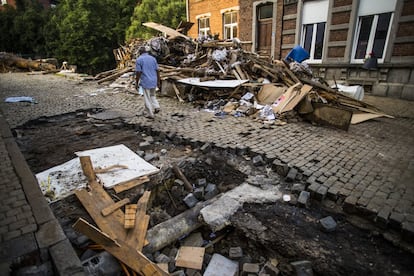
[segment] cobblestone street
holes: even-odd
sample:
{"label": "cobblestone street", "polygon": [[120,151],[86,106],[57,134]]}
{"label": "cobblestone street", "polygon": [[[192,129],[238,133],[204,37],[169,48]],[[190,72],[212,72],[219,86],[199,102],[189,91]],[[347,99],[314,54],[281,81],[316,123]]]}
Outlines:
{"label": "cobblestone street", "polygon": [[[306,122],[290,123],[284,126],[265,125],[246,117],[216,117],[213,113],[200,110],[187,103],[179,103],[175,98],[159,97],[162,110],[153,121],[144,118],[143,97],[96,84],[50,75],[28,75],[24,73],[0,74],[1,112],[12,129],[32,119],[72,112],[82,109],[98,108],[125,110],[137,114],[127,119],[127,123],[145,126],[154,131],[173,134],[178,138],[200,145],[210,143],[215,147],[223,150],[252,156],[261,155],[274,170],[287,166],[298,170],[298,178],[305,179],[312,198],[319,200],[329,199],[336,202],[348,213],[355,213],[369,219],[380,227],[393,229],[402,233],[401,237],[407,240],[412,240],[414,233],[414,111],[412,103],[390,99],[386,100],[368,96],[366,101],[382,109],[396,118],[381,118],[350,126],[349,132],[318,126],[314,126]],[[34,223],[28,213],[26,218],[3,210],[0,215],[2,228],[1,237],[2,242],[9,240],[18,226],[27,227],[18,231],[25,235],[25,229],[34,230],[24,223],[20,224],[16,221],[23,218],[30,225]],[[34,98],[37,103],[5,103],[4,98],[12,96],[29,96]],[[8,162],[2,155],[2,182],[8,183],[7,174]],[[8,191],[7,185],[1,185],[2,196],[6,193],[20,193]],[[16,217],[15,227],[3,228],[14,219],[10,217]],[[3,199],[2,205],[9,204]]]}

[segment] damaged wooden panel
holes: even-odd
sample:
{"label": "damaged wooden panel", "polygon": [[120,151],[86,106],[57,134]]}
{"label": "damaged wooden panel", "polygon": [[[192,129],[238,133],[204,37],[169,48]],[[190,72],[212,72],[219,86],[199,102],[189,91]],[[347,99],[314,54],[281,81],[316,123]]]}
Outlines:
{"label": "damaged wooden panel", "polygon": [[176,266],[181,267],[191,268],[194,269],[201,270],[203,262],[205,252],[205,248],[201,247],[196,247],[182,246],[179,250],[176,257]]}
{"label": "damaged wooden panel", "polygon": [[345,130],[348,130],[351,122],[352,116],[352,111],[345,109],[328,105],[328,104],[317,103],[313,103],[314,112],[310,114],[307,114],[305,117],[312,121],[319,124],[326,125]]}
{"label": "damaged wooden panel", "polygon": [[[109,244],[107,243],[102,245],[105,250],[124,263],[133,270],[141,275],[148,276],[165,276],[169,275],[169,274],[153,263],[140,252],[134,249],[127,244],[121,240],[117,240],[117,244]],[[104,237],[109,235],[95,228],[92,228],[91,225],[82,219],[78,219],[78,221],[74,224],[74,228],[79,230],[82,233],[97,243],[99,243],[102,239],[98,237]]]}
{"label": "damaged wooden panel", "polygon": [[143,23],[142,25],[164,33],[171,38],[180,37],[187,38],[185,39],[191,40],[191,38],[173,29],[166,26],[164,26],[160,24],[152,22],[145,22],[147,23]]}

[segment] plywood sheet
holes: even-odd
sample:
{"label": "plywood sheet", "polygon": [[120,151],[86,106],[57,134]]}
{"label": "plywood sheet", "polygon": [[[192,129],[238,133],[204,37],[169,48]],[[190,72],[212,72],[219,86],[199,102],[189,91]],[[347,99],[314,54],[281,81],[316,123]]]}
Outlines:
{"label": "plywood sheet", "polygon": [[182,246],[177,254],[176,261],[176,266],[190,268],[200,270],[202,267],[204,257],[205,249],[206,248],[200,247],[194,247]]}
{"label": "plywood sheet", "polygon": [[77,156],[90,156],[94,169],[102,168],[101,169],[116,165],[120,165],[127,166],[127,169],[123,168],[117,169],[104,173],[98,173],[96,174],[101,183],[107,188],[110,188],[116,185],[124,183],[138,178],[142,176],[157,173],[159,169],[147,162],[123,144],[114,146],[94,149],[79,152],[75,152]]}

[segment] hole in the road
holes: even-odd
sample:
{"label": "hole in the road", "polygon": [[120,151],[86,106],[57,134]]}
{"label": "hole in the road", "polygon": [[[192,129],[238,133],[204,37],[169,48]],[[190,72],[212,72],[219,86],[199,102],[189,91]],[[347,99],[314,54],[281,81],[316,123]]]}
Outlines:
{"label": "hole in the road", "polygon": [[[125,124],[121,116],[104,116],[105,110],[91,109],[54,117],[45,117],[31,121],[13,130],[18,144],[33,172],[38,173],[73,159],[76,152],[91,149],[123,144],[160,169],[159,173],[151,176],[149,182],[117,194],[111,189],[106,190],[115,202],[128,197],[134,204],[142,196],[145,190],[151,190],[151,199],[146,213],[150,215],[149,228],[167,222],[191,209],[187,200],[189,193],[178,179],[172,168],[175,163],[194,187],[194,200],[202,202],[212,199],[207,196],[206,187],[213,187],[213,195],[222,195],[248,183],[251,189],[246,192],[241,191],[237,196],[241,198],[254,191],[265,190],[274,187],[289,192],[292,199],[289,203],[284,203],[282,199],[274,201],[247,198],[228,220],[229,225],[216,231],[210,226],[204,225],[182,235],[165,246],[153,252],[146,252],[147,256],[155,262],[165,256],[164,261],[169,263],[169,272],[182,270],[189,276],[189,271],[174,265],[174,257],[181,245],[202,246],[206,248],[206,256],[201,271],[205,270],[209,257],[216,253],[238,261],[242,271],[245,263],[258,264],[262,273],[272,275],[295,275],[294,267],[290,263],[296,261],[310,261],[313,271],[318,275],[357,275],[377,273],[403,273],[414,268],[411,259],[412,255],[403,252],[387,243],[377,234],[357,229],[350,225],[342,213],[329,213],[320,205],[313,205],[312,209],[299,207],[295,203],[298,193],[304,188],[303,183],[286,183],[266,163],[254,164],[255,156],[239,156],[232,152],[211,147],[192,141],[186,141],[172,133],[163,133],[154,129]],[[92,258],[96,254],[100,253],[101,249],[84,236],[74,231],[72,225],[80,216],[92,223],[94,222],[75,195],[71,195],[49,204],[82,261],[97,265],[102,262]],[[338,225],[336,231],[328,233],[320,230],[319,219],[330,215],[334,217]],[[240,256],[235,257],[231,250],[241,249]],[[240,135],[249,136],[251,132],[247,130]],[[103,263],[109,262],[100,255]],[[178,223],[169,226],[179,227]],[[183,115],[173,114],[179,118]],[[198,187],[203,187],[196,193]],[[293,187],[301,188],[295,191]]]}

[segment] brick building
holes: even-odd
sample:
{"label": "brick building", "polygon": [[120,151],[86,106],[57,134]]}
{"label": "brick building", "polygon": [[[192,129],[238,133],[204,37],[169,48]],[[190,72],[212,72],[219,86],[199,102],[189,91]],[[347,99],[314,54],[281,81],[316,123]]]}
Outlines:
{"label": "brick building", "polygon": [[[234,26],[238,31],[234,34],[243,41],[250,41],[249,50],[278,59],[284,58],[295,45],[300,45],[309,51],[310,57],[307,61],[314,73],[328,80],[344,80],[351,84],[358,84],[363,85],[375,94],[385,96],[414,100],[414,1],[408,0],[250,0],[229,1],[225,4],[217,0],[187,0],[187,10],[188,20],[196,23],[190,31],[188,35],[195,37],[204,30],[202,18],[207,18],[211,33],[219,32],[219,39],[232,37],[223,36],[224,24],[223,15],[228,7],[236,13],[238,19]],[[374,70],[362,69],[365,59],[372,53],[377,57],[378,67]]]}

